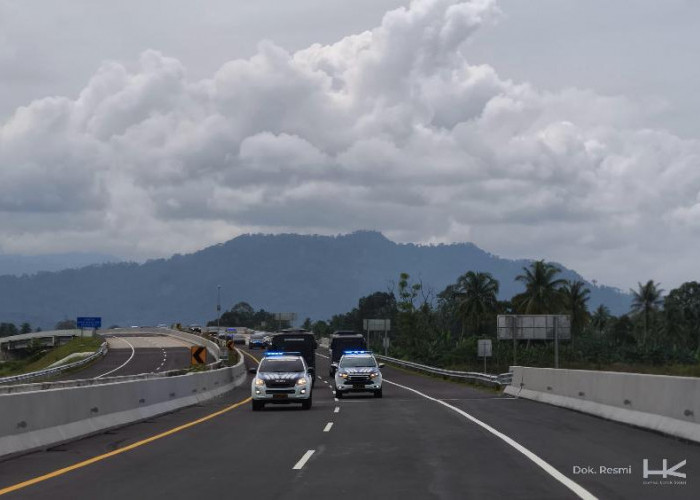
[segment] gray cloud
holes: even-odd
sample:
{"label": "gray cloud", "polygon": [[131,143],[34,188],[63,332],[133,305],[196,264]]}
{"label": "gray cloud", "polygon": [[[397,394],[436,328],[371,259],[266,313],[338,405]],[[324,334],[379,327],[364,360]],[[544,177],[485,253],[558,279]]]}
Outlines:
{"label": "gray cloud", "polygon": [[[191,250],[250,230],[336,233],[364,228],[382,230],[399,241],[442,242],[470,240],[494,253],[514,257],[542,257],[561,261],[602,282],[628,286],[648,278],[662,279],[667,286],[690,278],[691,250],[700,244],[700,142],[645,128],[645,114],[631,100],[573,88],[552,92],[504,79],[490,65],[470,64],[468,43],[482,27],[501,15],[493,0],[416,0],[410,6],[387,13],[379,27],[327,45],[316,44],[292,53],[270,42],[262,42],[253,57],[227,62],[209,78],[192,79],[180,61],[149,49],[135,65],[106,61],[75,98],[41,98],[17,110],[0,128],[0,218],[16,221],[0,228],[0,247],[8,251],[30,253],[36,248],[101,250],[133,257],[149,257]],[[34,212],[49,212],[46,227],[29,221],[33,231],[23,229],[21,220],[34,221]]]}

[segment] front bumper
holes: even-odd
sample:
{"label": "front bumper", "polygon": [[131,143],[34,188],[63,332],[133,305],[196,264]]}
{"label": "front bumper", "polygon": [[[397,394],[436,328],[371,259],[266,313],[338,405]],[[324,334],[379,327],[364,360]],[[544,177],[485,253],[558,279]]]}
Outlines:
{"label": "front bumper", "polygon": [[380,390],[382,387],[382,382],[381,378],[377,378],[362,382],[352,381],[339,377],[335,377],[335,385],[337,389],[343,392],[374,392]]}
{"label": "front bumper", "polygon": [[251,396],[253,400],[262,401],[280,404],[299,402],[309,399],[311,396],[311,388],[308,384],[303,386],[296,386],[289,388],[268,388],[265,386],[258,386],[252,385],[251,390]]}

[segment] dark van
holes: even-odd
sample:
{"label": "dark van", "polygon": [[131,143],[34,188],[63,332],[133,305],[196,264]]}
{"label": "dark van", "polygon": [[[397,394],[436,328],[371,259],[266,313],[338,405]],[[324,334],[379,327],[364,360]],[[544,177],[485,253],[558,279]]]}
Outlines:
{"label": "dark van", "polygon": [[344,332],[336,332],[331,335],[329,348],[330,354],[330,360],[331,364],[329,374],[332,378],[335,374],[335,370],[338,362],[345,351],[363,350],[367,350],[366,342],[363,336],[360,333],[343,331]]}
{"label": "dark van", "polygon": [[315,351],[318,346],[313,333],[302,329],[288,329],[276,334],[272,337],[270,346],[268,348],[269,351],[294,352],[300,353],[304,359],[311,374],[315,376]]}

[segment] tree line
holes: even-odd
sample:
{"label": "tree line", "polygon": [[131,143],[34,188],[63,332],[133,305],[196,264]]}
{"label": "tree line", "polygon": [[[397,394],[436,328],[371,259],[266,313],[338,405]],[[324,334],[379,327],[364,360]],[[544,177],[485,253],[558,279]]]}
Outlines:
{"label": "tree line", "polygon": [[[652,279],[630,291],[633,298],[630,312],[615,317],[605,305],[589,310],[590,291],[582,281],[560,279],[561,270],[555,265],[541,260],[530,264],[515,278],[525,289],[508,300],[498,300],[499,282],[488,272],[469,271],[458,277],[454,283],[437,293],[405,273],[401,274],[397,283],[388,292],[376,292],[360,299],[357,306],[347,313],[335,315],[327,321],[306,322],[305,326],[322,336],[338,329],[363,330],[362,319],[385,318],[392,320],[390,355],[438,366],[478,367],[476,348],[478,338],[492,338],[494,348],[493,369],[506,370],[513,361],[513,342],[497,342],[496,318],[498,314],[565,314],[571,317],[571,340],[560,345],[560,359],[563,367],[596,368],[617,364],[665,365],[672,364],[696,365],[700,356],[700,284],[694,281],[685,283],[666,294]],[[518,364],[533,366],[552,366],[553,347],[551,342],[521,342],[517,355]],[[380,349],[379,335],[373,341],[374,349]]]}

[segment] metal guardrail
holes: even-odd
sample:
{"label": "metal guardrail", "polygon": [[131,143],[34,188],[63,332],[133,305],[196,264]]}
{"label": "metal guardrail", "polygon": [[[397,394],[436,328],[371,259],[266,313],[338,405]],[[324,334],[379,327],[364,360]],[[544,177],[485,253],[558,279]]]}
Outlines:
{"label": "metal guardrail", "polygon": [[476,372],[468,372],[444,369],[420,364],[412,362],[375,354],[375,358],[392,364],[431,374],[445,376],[459,379],[477,381],[488,385],[499,386],[509,385],[512,378],[512,373],[506,373],[498,375],[493,375]]}
{"label": "metal guardrail", "polygon": [[[127,375],[99,378],[80,379],[63,381],[44,382],[24,384],[0,386],[0,395],[5,394],[10,394],[68,388],[84,387],[151,379],[177,376],[198,373],[192,372],[186,368],[182,369],[176,369],[157,373],[153,372],[136,375]],[[224,365],[222,360],[206,365],[206,372],[229,367]]]}
{"label": "metal guardrail", "polygon": [[0,384],[13,384],[27,380],[38,378],[53,376],[72,369],[77,368],[89,363],[94,360],[105,355],[108,349],[108,345],[105,341],[96,352],[86,357],[79,361],[47,369],[14,376],[0,378]]}

